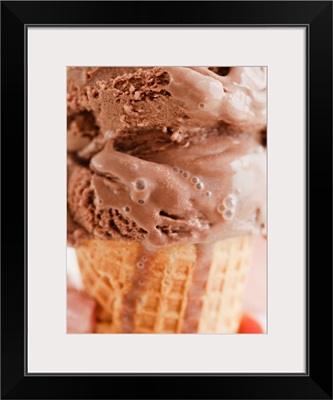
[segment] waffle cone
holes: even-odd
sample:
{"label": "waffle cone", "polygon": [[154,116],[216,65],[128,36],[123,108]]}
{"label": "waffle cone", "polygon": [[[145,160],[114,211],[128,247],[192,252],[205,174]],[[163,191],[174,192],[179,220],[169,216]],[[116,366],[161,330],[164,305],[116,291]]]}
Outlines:
{"label": "waffle cone", "polygon": [[126,243],[118,241],[90,240],[77,249],[78,260],[86,293],[97,301],[97,316],[96,333],[237,333],[241,318],[244,287],[252,251],[252,237],[245,236],[220,241],[210,245],[199,245],[189,244],[166,247],[153,252],[148,252],[138,243]]}

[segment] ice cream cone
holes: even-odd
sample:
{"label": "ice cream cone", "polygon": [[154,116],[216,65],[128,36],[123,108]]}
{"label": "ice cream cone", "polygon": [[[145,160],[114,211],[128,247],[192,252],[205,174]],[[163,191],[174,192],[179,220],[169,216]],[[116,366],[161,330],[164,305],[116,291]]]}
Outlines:
{"label": "ice cream cone", "polygon": [[68,243],[76,249],[86,292],[98,302],[96,333],[236,333],[240,324],[244,286],[252,248],[252,236],[260,234],[265,226],[266,144],[266,67],[108,67],[67,67],[67,114],[68,164],[67,171]]}
{"label": "ice cream cone", "polygon": [[151,252],[147,251],[137,242],[127,243],[118,241],[91,239],[76,249],[84,286],[86,293],[98,302],[96,332],[101,333],[236,333],[240,324],[244,288],[252,250],[252,236],[242,236],[221,241],[208,245],[185,244],[165,247]]}

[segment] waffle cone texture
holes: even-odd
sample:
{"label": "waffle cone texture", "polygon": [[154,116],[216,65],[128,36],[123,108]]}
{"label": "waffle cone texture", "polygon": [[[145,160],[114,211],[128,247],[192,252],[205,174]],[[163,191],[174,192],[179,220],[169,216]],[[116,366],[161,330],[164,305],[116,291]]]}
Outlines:
{"label": "waffle cone texture", "polygon": [[93,239],[76,249],[85,292],[97,301],[97,316],[96,333],[236,333],[240,324],[245,283],[252,253],[252,239],[249,235],[220,241],[210,245],[201,245],[189,244],[166,247],[153,252],[148,252],[138,242],[130,243]]}

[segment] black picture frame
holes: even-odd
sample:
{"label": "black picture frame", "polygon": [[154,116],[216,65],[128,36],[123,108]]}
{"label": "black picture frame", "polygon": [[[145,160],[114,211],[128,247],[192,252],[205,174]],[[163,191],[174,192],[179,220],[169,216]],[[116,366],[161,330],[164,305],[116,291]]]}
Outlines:
{"label": "black picture frame", "polygon": [[[258,2],[202,2],[198,1],[184,2],[78,2],[74,1],[26,2],[3,1],[1,5],[2,104],[1,115],[2,194],[1,291],[1,399],[73,399],[134,398],[140,399],[167,398],[290,399],[332,399],[332,228],[332,211],[332,1]],[[291,25],[304,26],[307,31],[307,105],[308,109],[307,130],[307,299],[307,373],[301,374],[101,374],[36,375],[27,374],[26,349],[26,310],[27,233],[26,216],[27,207],[26,108],[26,31],[29,26],[72,25],[185,26],[223,26],[228,24],[254,26],[280,26]]]}

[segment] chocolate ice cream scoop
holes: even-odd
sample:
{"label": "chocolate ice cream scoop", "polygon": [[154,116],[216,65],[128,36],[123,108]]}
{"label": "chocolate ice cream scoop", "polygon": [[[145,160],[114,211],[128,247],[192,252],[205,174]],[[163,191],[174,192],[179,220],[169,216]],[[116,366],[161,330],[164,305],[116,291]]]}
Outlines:
{"label": "chocolate ice cream scoop", "polygon": [[[258,133],[265,130],[266,122],[266,69],[261,67],[240,67],[230,68],[227,75],[220,76],[218,69],[214,72],[205,67],[181,67],[129,68],[81,67],[83,68],[68,68],[68,141],[70,151],[80,151],[92,141],[105,142],[105,135],[121,138],[127,132],[155,131],[162,140],[178,142],[184,144],[192,137],[217,131],[232,133],[247,132]],[[82,155],[84,159],[92,155],[91,149]]]}
{"label": "chocolate ice cream scoop", "polygon": [[217,70],[200,67],[134,68],[83,68],[68,69],[68,104],[69,126],[68,133],[70,160],[68,179],[68,207],[72,222],[71,238],[91,237],[142,242],[147,247],[163,247],[178,243],[206,243],[242,235],[261,233],[265,219],[265,150],[261,143],[261,132],[265,131],[266,93],[265,68],[230,68],[226,75]]}
{"label": "chocolate ice cream scoop", "polygon": [[[263,209],[265,178],[265,151],[251,136],[247,141],[240,141],[230,137],[217,140],[213,137],[206,140],[205,144],[193,144],[184,148],[176,144],[156,153],[152,152],[146,160],[113,150],[113,141],[109,140],[103,150],[92,158],[90,168],[78,167],[80,172],[69,178],[69,207],[74,217],[90,234],[107,239],[121,237],[145,242],[147,246],[159,247],[177,243],[187,243],[210,242],[238,235],[260,233],[264,219]],[[83,193],[89,193],[86,199]]]}

